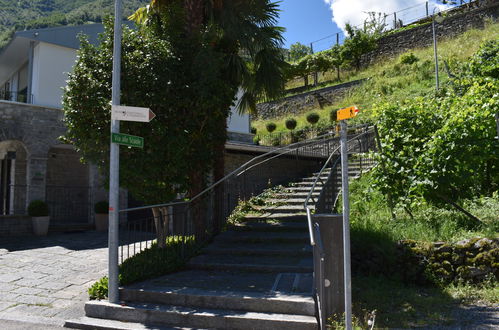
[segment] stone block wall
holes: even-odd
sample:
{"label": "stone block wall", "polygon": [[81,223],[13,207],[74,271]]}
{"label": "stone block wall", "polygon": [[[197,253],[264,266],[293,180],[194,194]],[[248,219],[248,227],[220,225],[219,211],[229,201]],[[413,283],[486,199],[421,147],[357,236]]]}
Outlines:
{"label": "stone block wall", "polygon": [[355,81],[328,87],[321,89],[299,94],[284,98],[280,100],[264,103],[257,104],[257,114],[254,119],[271,119],[288,115],[300,114],[306,111],[319,108],[330,105],[344,97],[349,90],[353,87],[361,84],[364,80]]}
{"label": "stone block wall", "polygon": [[[240,179],[253,190],[260,191],[268,187],[287,183],[308,175],[320,169],[324,161],[322,158],[309,158],[301,157],[297,158],[292,156],[283,156],[269,161],[253,168],[246,172]],[[256,156],[256,154],[233,151],[226,151],[225,156],[225,174],[228,174]]]}
{"label": "stone block wall", "polygon": [[[475,1],[467,8],[465,7],[451,15],[451,13],[440,23],[436,23],[436,30],[437,40],[449,39],[458,35],[472,28],[483,28],[487,18],[497,19],[499,16],[499,1],[496,0],[492,1]],[[372,52],[364,56],[362,63],[364,65],[368,65],[386,58],[393,57],[412,49],[431,46],[433,42],[432,25],[430,19],[428,23],[415,27],[411,29],[387,35],[378,41],[378,48]]]}
{"label": "stone block wall", "polygon": [[25,216],[0,216],[0,237],[21,236],[32,235],[32,228],[31,217]]}

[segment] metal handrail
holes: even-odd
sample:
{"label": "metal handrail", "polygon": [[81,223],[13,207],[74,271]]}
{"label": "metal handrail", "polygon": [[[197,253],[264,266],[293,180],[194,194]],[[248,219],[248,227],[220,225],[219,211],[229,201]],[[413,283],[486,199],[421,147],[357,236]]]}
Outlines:
{"label": "metal handrail", "polygon": [[[313,234],[311,214],[311,210],[309,206],[311,199],[315,204],[316,202],[312,195],[315,190],[317,183],[321,180],[321,176],[324,171],[328,166],[332,159],[340,148],[341,147],[337,147],[329,156],[325,162],[323,166],[316,176],[311,189],[304,203],[304,208],[307,213],[307,218],[310,237],[310,243],[312,246],[316,245],[316,241]],[[347,141],[347,144],[352,141],[358,139],[363,136],[373,132],[373,129],[369,129],[367,132],[362,133]],[[337,159],[331,167],[330,175],[332,175],[333,171],[336,167],[340,159]]]}
{"label": "metal handrail", "polygon": [[[288,154],[306,146],[312,146],[316,144],[324,143],[324,139],[334,137],[335,133],[331,132],[306,141],[302,141],[278,148],[276,148],[268,152],[253,158],[242,165],[199,193],[189,200],[181,201],[175,201],[166,203],[151,205],[120,210],[120,212],[127,212],[143,210],[158,207],[164,207],[188,204],[193,202],[219,185],[234,176],[238,176],[256,165],[260,165],[277,157]],[[255,161],[277,153],[279,154],[262,161],[256,164],[253,164],[248,168],[251,163]]]}
{"label": "metal handrail", "polygon": [[[321,330],[326,330],[325,301],[324,303],[325,287],[325,272],[324,268],[325,258],[325,251],[320,231],[320,226],[317,222],[314,226],[312,222],[312,215],[310,205],[310,200],[317,204],[317,202],[312,195],[318,183],[321,179],[321,175],[332,161],[334,156],[337,156],[337,152],[342,147],[338,147],[331,153],[321,169],[317,174],[311,189],[304,203],[304,207],[306,211],[311,245],[315,250],[319,257],[319,272],[313,277],[318,276],[318,283],[314,280],[314,285],[320,286],[314,288],[314,293],[316,300],[318,312],[319,324]],[[356,140],[360,142],[360,138],[375,131],[374,127],[346,141],[348,147],[349,142]],[[332,166],[326,182],[327,183],[335,172],[340,159],[339,156],[334,162]],[[350,150],[355,146],[351,146],[346,150]],[[321,191],[320,199],[324,191]],[[314,264],[316,261],[315,256],[314,258]],[[325,185],[323,181],[323,188]]]}

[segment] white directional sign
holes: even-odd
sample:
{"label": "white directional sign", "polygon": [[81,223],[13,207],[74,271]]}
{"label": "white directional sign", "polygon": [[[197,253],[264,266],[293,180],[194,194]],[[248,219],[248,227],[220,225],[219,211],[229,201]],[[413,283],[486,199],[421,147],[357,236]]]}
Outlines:
{"label": "white directional sign", "polygon": [[150,122],[156,115],[148,108],[134,107],[128,106],[112,105],[112,109],[111,118],[113,120],[127,121],[142,122]]}

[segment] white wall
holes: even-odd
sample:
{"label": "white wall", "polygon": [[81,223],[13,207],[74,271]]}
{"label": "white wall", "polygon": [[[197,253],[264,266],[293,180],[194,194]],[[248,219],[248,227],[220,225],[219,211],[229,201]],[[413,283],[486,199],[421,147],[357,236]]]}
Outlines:
{"label": "white wall", "polygon": [[[229,132],[246,133],[250,133],[250,119],[249,114],[244,114],[240,115],[236,106],[232,106],[230,110],[230,115],[227,121],[228,130]],[[242,96],[243,93],[242,90],[238,90],[237,99],[235,103],[237,105],[239,100]]]}
{"label": "white wall", "polygon": [[56,107],[60,108],[62,103],[62,96],[63,92],[62,87],[66,86],[68,77],[67,73],[72,71],[76,58],[76,50],[50,44],[41,42],[34,48],[33,67],[33,78],[32,91],[34,104],[43,106]]}

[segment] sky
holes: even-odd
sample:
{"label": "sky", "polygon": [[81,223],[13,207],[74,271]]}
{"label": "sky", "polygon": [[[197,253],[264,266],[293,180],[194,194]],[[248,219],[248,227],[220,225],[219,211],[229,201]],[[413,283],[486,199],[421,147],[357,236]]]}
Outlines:
{"label": "sky", "polygon": [[[347,22],[356,25],[362,24],[370,11],[380,12],[390,14],[386,22],[391,25],[393,24],[393,12],[397,12],[397,20],[400,19],[404,22],[412,21],[426,15],[426,0],[282,0],[280,4],[281,11],[278,25],[286,28],[284,35],[286,39],[285,45],[287,49],[292,43],[300,42],[309,46],[313,43],[314,52],[330,48],[336,41],[336,33],[340,32],[340,43],[344,36],[342,29]],[[436,11],[446,9],[443,5],[437,4],[435,0],[429,0],[429,10],[430,14],[436,6]]]}

